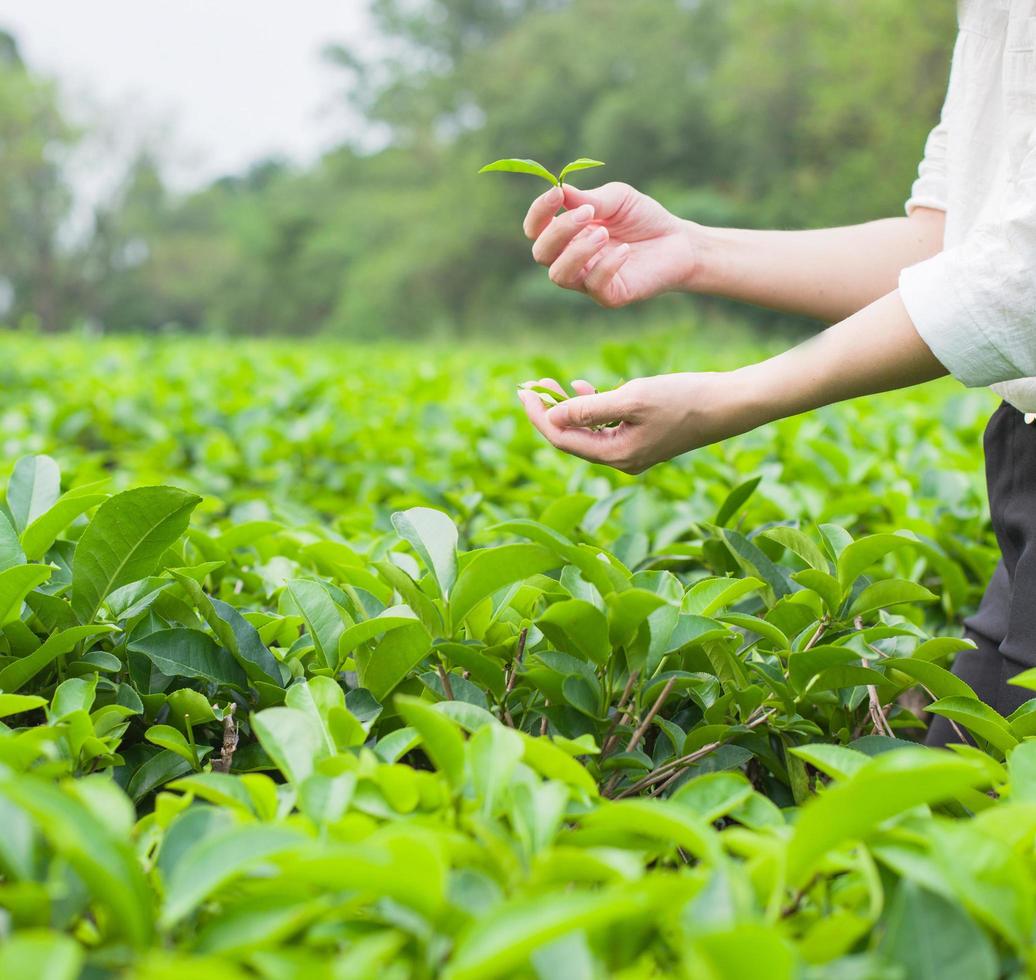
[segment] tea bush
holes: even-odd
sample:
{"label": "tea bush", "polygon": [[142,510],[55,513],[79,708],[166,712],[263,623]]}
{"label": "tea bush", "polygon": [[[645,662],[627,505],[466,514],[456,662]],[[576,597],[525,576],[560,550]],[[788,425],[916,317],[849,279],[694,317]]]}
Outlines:
{"label": "tea bush", "polygon": [[[990,397],[945,386],[851,404],[776,425],[632,479],[561,456],[539,441],[515,409],[515,383],[561,372],[560,364],[532,353],[263,344],[239,353],[213,341],[11,341],[0,375],[0,431],[8,473],[0,530],[0,975],[14,977],[495,978],[990,978],[1031,976],[1036,905],[1036,700],[1001,718],[949,672],[962,612],[973,607],[996,557],[983,505],[979,446]],[[643,340],[557,356],[604,383],[664,367],[685,339]],[[920,747],[928,706],[972,738],[952,751]]]}

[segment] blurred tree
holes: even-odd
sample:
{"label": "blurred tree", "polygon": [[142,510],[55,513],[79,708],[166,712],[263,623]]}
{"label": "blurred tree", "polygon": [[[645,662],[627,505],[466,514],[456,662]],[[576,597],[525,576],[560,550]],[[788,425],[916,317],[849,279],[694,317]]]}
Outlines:
{"label": "blurred tree", "polygon": [[58,234],[71,210],[72,199],[63,168],[78,136],[61,115],[53,85],[30,74],[23,62],[11,35],[0,32],[0,282],[5,283],[12,318],[32,314],[44,330],[55,329],[66,322],[64,308],[71,266],[63,262]]}
{"label": "blurred tree", "polygon": [[[530,260],[518,221],[538,185],[520,178],[474,176],[480,164],[500,155],[534,156],[554,166],[581,154],[606,160],[607,170],[578,176],[582,181],[627,180],[653,193],[677,213],[710,223],[797,226],[850,222],[898,212],[942,98],[954,27],[953,4],[904,4],[897,0],[451,0],[370,0],[378,36],[366,56],[341,45],[327,54],[341,69],[350,109],[365,120],[356,137],[302,171],[271,160],[180,200],[163,189],[154,158],[138,159],[119,195],[100,211],[85,261],[91,285],[80,304],[113,330],[176,324],[256,333],[334,330],[359,336],[498,330],[503,319],[552,322],[558,317],[611,325],[638,313],[601,313],[571,294],[551,287]],[[37,120],[26,107],[53,106],[51,90],[22,69],[15,53],[3,70],[21,81],[0,91],[0,127],[15,127],[22,157],[35,161],[48,206],[36,220],[36,239],[49,243],[68,206],[57,161],[71,137],[56,114]],[[49,282],[45,250],[36,247],[20,276],[20,306],[45,309],[37,282]],[[0,249],[11,251],[14,222],[0,201]],[[0,189],[15,181],[23,198],[32,182],[3,168]]]}

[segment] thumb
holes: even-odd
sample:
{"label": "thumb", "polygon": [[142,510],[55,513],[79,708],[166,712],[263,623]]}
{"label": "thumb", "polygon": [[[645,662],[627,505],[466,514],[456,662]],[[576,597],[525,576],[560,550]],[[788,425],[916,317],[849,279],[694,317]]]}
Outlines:
{"label": "thumb", "polygon": [[560,428],[580,427],[585,428],[623,420],[626,416],[626,400],[620,389],[601,393],[575,397],[562,402],[548,411],[547,418],[554,425]]}
{"label": "thumb", "polygon": [[566,183],[561,186],[564,196],[563,206],[567,210],[572,210],[580,206],[588,204],[594,208],[594,214],[597,219],[606,219],[616,213],[626,200],[630,189],[627,185],[611,183],[589,190],[581,190]]}

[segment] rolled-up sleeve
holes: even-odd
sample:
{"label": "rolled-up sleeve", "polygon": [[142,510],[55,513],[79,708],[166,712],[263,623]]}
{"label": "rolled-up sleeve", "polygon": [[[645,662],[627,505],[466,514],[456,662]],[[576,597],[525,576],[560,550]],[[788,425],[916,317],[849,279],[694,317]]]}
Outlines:
{"label": "rolled-up sleeve", "polygon": [[905,206],[908,215],[917,207],[923,207],[946,211],[948,207],[948,107],[945,107],[939,124],[931,131],[926,142],[924,156],[918,170],[918,175]]}
{"label": "rolled-up sleeve", "polygon": [[948,371],[968,386],[981,386],[1036,375],[1036,132],[1028,141],[1028,151],[1009,190],[999,222],[978,225],[959,244],[902,271],[899,292],[919,334]]}

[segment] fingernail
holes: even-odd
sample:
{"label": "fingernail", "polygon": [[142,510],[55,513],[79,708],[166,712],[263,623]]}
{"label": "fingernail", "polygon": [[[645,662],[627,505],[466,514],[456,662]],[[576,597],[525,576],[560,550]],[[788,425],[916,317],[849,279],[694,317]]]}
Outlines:
{"label": "fingernail", "polygon": [[584,223],[589,221],[594,215],[594,209],[592,205],[586,204],[577,208],[571,212],[573,221],[577,223]]}
{"label": "fingernail", "polygon": [[588,236],[588,241],[594,244],[602,242],[607,239],[608,235],[607,229],[603,227],[596,227]]}
{"label": "fingernail", "polygon": [[562,204],[564,197],[564,193],[560,187],[555,186],[548,193],[548,201],[551,203]]}

